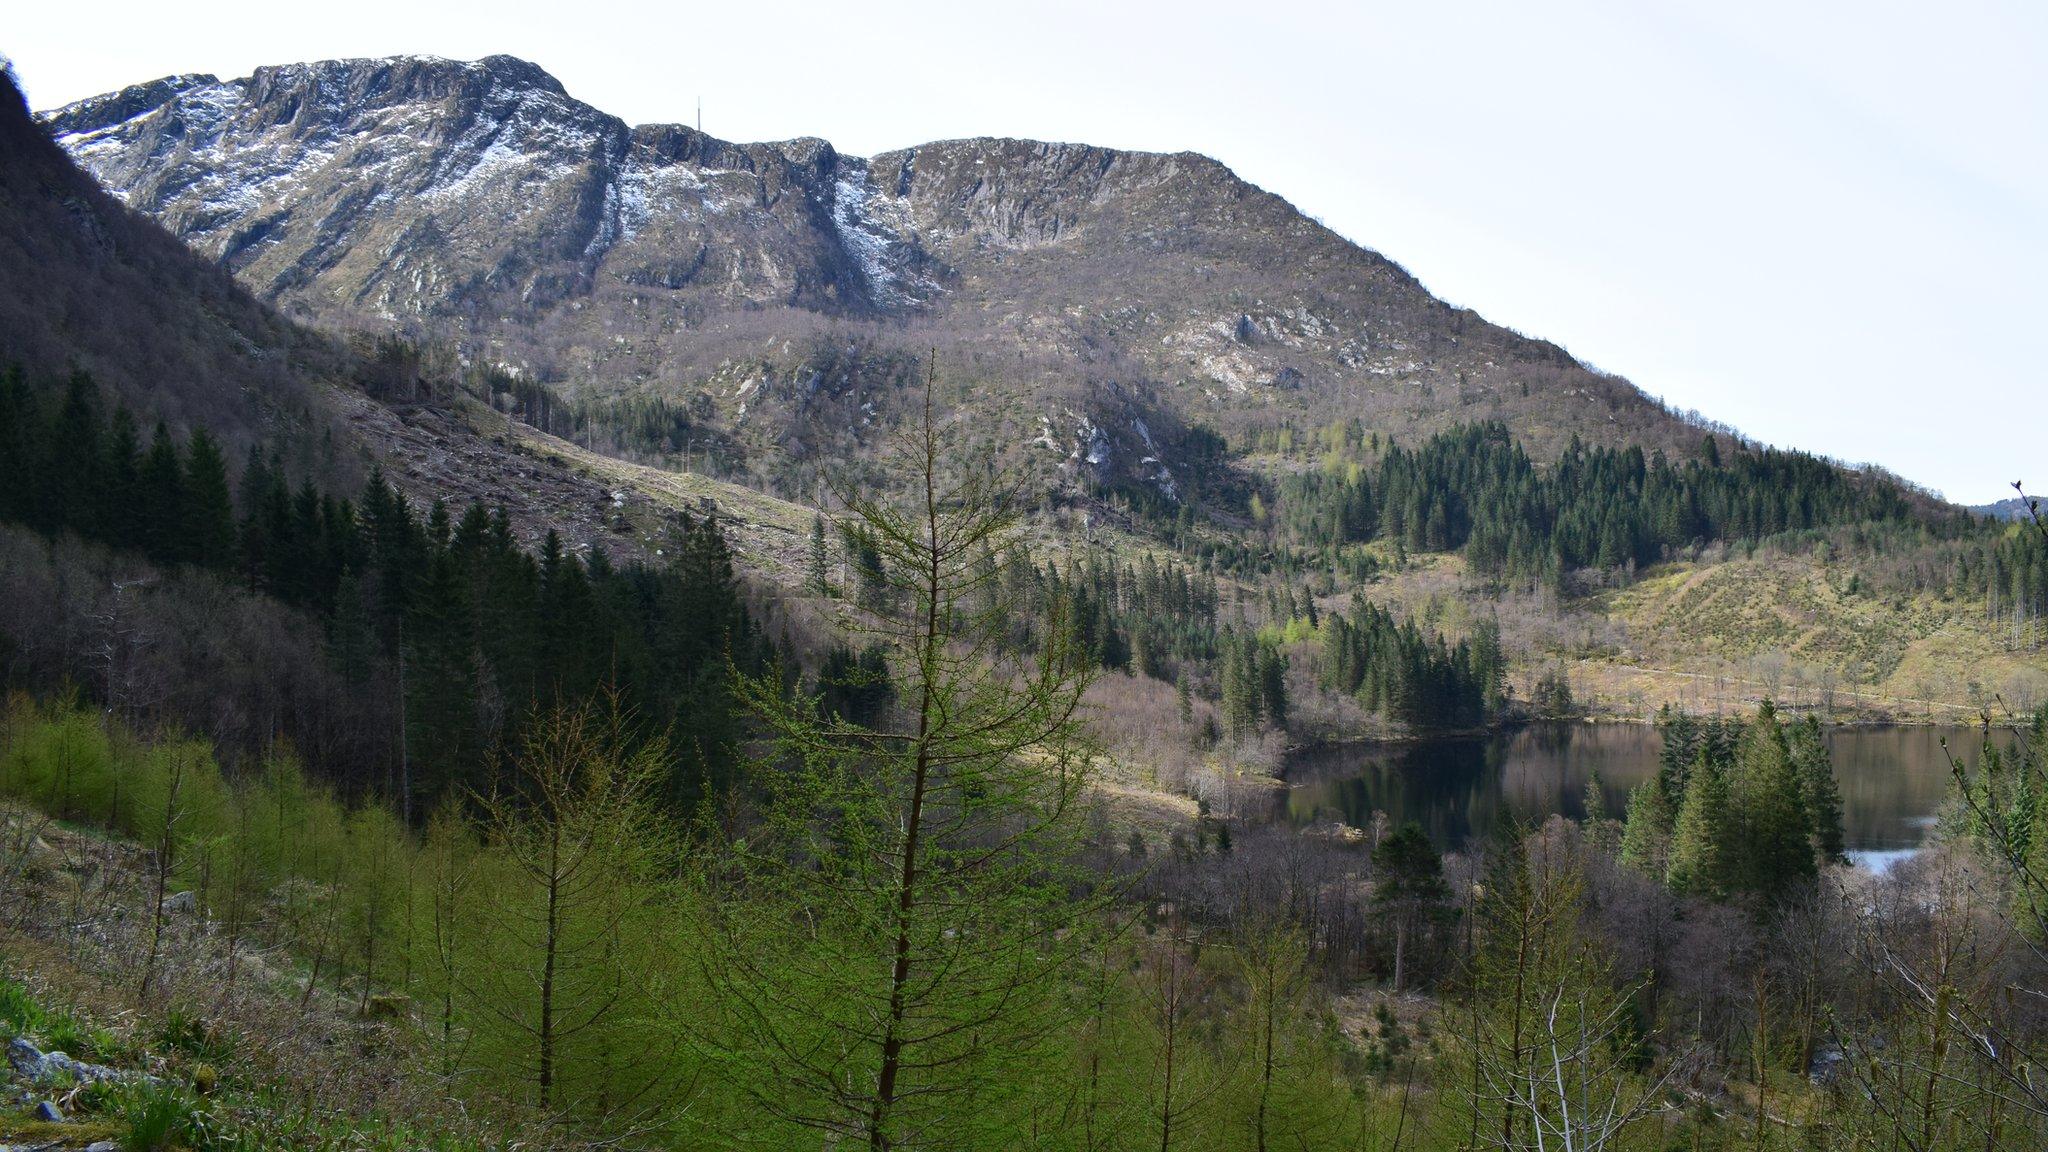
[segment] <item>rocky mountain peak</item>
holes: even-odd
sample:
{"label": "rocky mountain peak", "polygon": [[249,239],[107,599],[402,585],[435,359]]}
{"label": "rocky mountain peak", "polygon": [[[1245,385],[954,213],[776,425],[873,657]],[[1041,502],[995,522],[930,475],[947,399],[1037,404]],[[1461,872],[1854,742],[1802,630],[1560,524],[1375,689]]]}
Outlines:
{"label": "rocky mountain peak", "polygon": [[247,98],[253,103],[347,116],[382,107],[449,101],[458,104],[483,101],[495,92],[514,97],[534,92],[568,102],[567,92],[556,78],[532,63],[511,56],[501,55],[468,62],[430,56],[354,59],[260,67],[241,85]]}
{"label": "rocky mountain peak", "polygon": [[[1147,398],[1149,429],[1289,420],[1362,419],[1403,434],[1475,419],[1507,419],[1541,454],[1579,436],[1677,449],[1697,440],[1625,382],[1587,372],[1563,352],[1438,301],[1396,264],[1335,234],[1209,157],[1004,138],[945,140],[859,159],[818,138],[734,144],[676,124],[633,126],[575,99],[540,67],[508,56],[470,62],[400,57],[277,66],[238,80],[172,77],[47,113],[46,128],[94,177],[288,312],[336,324],[408,330],[588,400],[654,394],[764,455],[817,439],[767,415],[767,406],[809,396],[814,348],[876,341],[875,364],[895,365],[894,349],[954,349],[1003,387],[984,395],[1013,401],[1018,443],[1030,441],[1040,415],[1087,408],[1110,385]],[[885,394],[870,380],[846,395]]]}

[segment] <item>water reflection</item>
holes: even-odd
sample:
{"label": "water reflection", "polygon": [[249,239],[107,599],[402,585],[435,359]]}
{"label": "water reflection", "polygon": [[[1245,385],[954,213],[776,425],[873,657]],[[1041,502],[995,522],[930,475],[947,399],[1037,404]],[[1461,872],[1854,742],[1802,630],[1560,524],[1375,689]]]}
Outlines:
{"label": "water reflection", "polygon": [[[1534,823],[1554,813],[1583,819],[1586,781],[1597,770],[1607,811],[1623,815],[1629,790],[1655,771],[1661,740],[1648,725],[1538,724],[1491,736],[1391,745],[1325,747],[1302,752],[1290,760],[1281,818],[1298,825],[1339,820],[1362,827],[1378,809],[1397,822],[1418,821],[1440,847],[1453,847],[1487,835],[1511,814]],[[1952,778],[1939,741],[1945,736],[1959,759],[1973,767],[1979,738],[1974,729],[1903,727],[1831,730],[1827,737],[1843,797],[1846,843],[1852,854],[1880,871],[1922,844]]]}

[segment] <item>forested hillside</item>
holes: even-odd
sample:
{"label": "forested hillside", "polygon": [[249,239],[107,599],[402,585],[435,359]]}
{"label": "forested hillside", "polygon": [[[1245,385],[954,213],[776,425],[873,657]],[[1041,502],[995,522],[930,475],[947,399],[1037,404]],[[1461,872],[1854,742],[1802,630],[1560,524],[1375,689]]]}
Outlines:
{"label": "forested hillside", "polygon": [[[1539,678],[1578,682],[1579,705],[1643,716],[1688,675],[1772,680],[1752,662],[1771,657],[1863,692],[1871,715],[1905,715],[1913,698],[1964,709],[1973,695],[1921,671],[1915,648],[1960,630],[1989,657],[1979,683],[2048,693],[2032,543],[1995,534],[1886,473],[1757,444],[1440,301],[1382,256],[1346,243],[1208,159],[998,140],[950,141],[861,161],[816,140],[737,146],[676,125],[632,128],[577,100],[537,66],[502,56],[469,63],[413,57],[270,67],[242,80],[179,76],[46,113],[42,123],[88,170],[270,301],[386,341],[356,379],[405,413],[436,364],[453,380],[429,406],[458,402],[542,429],[620,458],[732,482],[820,513],[903,482],[885,463],[929,358],[944,363],[942,403],[981,430],[975,449],[1018,478],[1035,505],[1031,563],[1087,590],[1088,637],[1103,668],[1140,671],[1214,706],[1224,735],[1248,731],[1232,676],[1328,697],[1307,710],[1264,707],[1257,729],[1306,740],[1356,725],[1296,620],[1348,613],[1354,593],[1403,616],[1448,596],[1460,611],[1409,622],[1454,650],[1505,609],[1522,625],[1501,630],[1503,680],[1526,700]],[[1819,638],[1758,650],[1712,627],[1675,644],[1664,613],[1604,599],[1646,575],[1703,575],[1760,549],[1820,569],[1854,601],[1818,623]],[[437,460],[436,426],[401,455],[441,474],[440,491],[422,491],[390,460],[386,476],[423,499],[463,482],[462,500],[504,501],[529,545],[553,527],[579,545],[605,539],[568,494],[532,508],[525,474],[478,452],[508,483],[467,484]],[[857,545],[832,532],[820,581],[797,542],[751,571],[839,616],[833,594],[862,607]],[[1161,626],[1141,565],[1179,566],[1218,583],[1206,635]],[[1371,711],[1374,730],[1401,731],[1423,714],[1483,723],[1522,713],[1508,694],[1479,690],[1491,704]],[[1876,614],[1885,640],[1851,658],[1831,638]],[[1416,558],[1456,553],[1460,586],[1439,591]],[[622,530],[645,550],[663,533],[659,499]],[[1720,582],[1775,597],[1784,575]],[[1798,610],[1766,598],[1739,618]]]}
{"label": "forested hillside", "polygon": [[[1958,1152],[2047,1143],[2048,888],[2048,524],[1973,516],[1885,473],[1753,442],[1461,310],[1206,158],[998,140],[949,141],[861,161],[818,141],[736,146],[675,125],[627,128],[521,60],[344,61],[158,81],[31,120],[12,84],[0,97],[0,1008],[0,1145],[145,1150],[623,1148],[1180,1150]],[[1502,819],[1490,839],[1447,844],[1381,810],[1300,829],[1264,819],[1300,745],[1381,737],[1477,741],[1492,728],[1591,716],[1655,722],[1662,758],[1619,812],[1594,774],[1579,818]],[[1953,788],[1921,852],[1881,873],[1850,865],[1844,812],[1862,781],[1836,771],[1823,721],[1957,716],[1977,726],[1944,748]],[[1671,685],[1715,681],[1699,715]]]}
{"label": "forested hillside", "polygon": [[[504,1130],[538,1146],[795,1147],[821,1140],[886,1148],[1416,1148],[1805,1149],[2026,1147],[2048,1137],[2048,1110],[2026,1074],[2044,1038],[2031,993],[2048,985],[2037,943],[2045,718],[1963,755],[1936,846],[1881,878],[1841,868],[1841,787],[1814,721],[1663,716],[1663,770],[1634,792],[1624,821],[1590,799],[1585,820],[1510,826],[1492,841],[1446,856],[1414,825],[1330,837],[1238,825],[1201,811],[1170,835],[1115,827],[1090,798],[1096,760],[1079,719],[1098,661],[1058,600],[1021,654],[986,556],[1006,551],[1016,514],[935,430],[909,444],[932,499],[860,502],[847,515],[876,556],[871,658],[855,658],[834,708],[771,663],[733,673],[732,696],[755,734],[734,787],[682,820],[666,798],[674,749],[615,692],[541,707],[507,750],[500,790],[452,796],[428,815],[338,799],[279,750],[225,772],[203,742],[143,737],[95,712],[15,699],[0,730],[0,791],[13,800],[4,940],[37,948],[51,985],[119,987],[130,1019],[165,1019],[219,973],[244,991],[214,998],[216,1021],[115,1031],[13,990],[6,1021],[33,1044],[70,1034],[104,1060],[149,1059],[176,1078],[146,1088],[99,1064],[94,1092],[68,1098],[84,1122],[205,1147],[288,1147],[294,1130],[483,1147]],[[289,1101],[260,1094],[281,1047],[252,1025],[282,999],[322,1030],[355,1013],[355,1035],[410,1091],[375,1090],[339,1072],[304,1082]],[[146,853],[102,849],[107,879],[60,902],[47,895],[49,816],[138,840]],[[1344,627],[1370,636],[1391,625],[1364,612]]]}

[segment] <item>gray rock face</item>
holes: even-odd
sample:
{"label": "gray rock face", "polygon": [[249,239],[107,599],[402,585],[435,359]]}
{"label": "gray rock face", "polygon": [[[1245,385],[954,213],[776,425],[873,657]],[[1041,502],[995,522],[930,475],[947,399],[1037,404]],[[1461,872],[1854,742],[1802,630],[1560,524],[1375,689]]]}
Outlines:
{"label": "gray rock face", "polygon": [[476,307],[544,309],[587,292],[598,275],[674,292],[696,284],[703,294],[742,304],[784,303],[857,312],[914,302],[916,255],[870,210],[866,163],[842,158],[821,140],[736,146],[677,125],[636,128],[569,97],[556,79],[527,62],[501,56],[465,63],[424,57],[335,61],[260,69],[248,78],[223,82],[206,76],[168,78],[66,107],[44,121],[60,142],[108,187],[272,298],[319,314],[341,310],[386,318],[457,315]]}
{"label": "gray rock face", "polygon": [[65,1074],[77,1082],[114,1081],[132,1081],[137,1074],[77,1060],[60,1051],[44,1053],[26,1038],[17,1037],[8,1043],[7,1054],[8,1063],[16,1076],[31,1083],[39,1083]]}
{"label": "gray rock face", "polygon": [[[1076,408],[1103,425],[1111,414],[1088,390],[1152,395],[1142,407],[1157,444],[1116,449],[1114,467],[1136,478],[1144,456],[1181,468],[1169,428],[1357,418],[1402,436],[1484,417],[1509,421],[1542,456],[1575,435],[1688,452],[1698,438],[1625,382],[1587,371],[1554,345],[1521,337],[1435,299],[1399,266],[1340,237],[1206,157],[1001,139],[946,140],[861,160],[816,139],[737,145],[676,124],[632,126],[573,98],[541,68],[504,56],[469,62],[406,57],[286,65],[225,82],[206,75],[169,77],[43,114],[43,127],[105,186],[296,316],[425,333],[589,400],[655,394],[688,409],[691,429],[762,457],[829,458],[861,450],[859,428],[888,421],[894,354],[937,346],[972,364],[991,429],[1019,447]],[[861,342],[877,372],[856,379],[838,371]]]}

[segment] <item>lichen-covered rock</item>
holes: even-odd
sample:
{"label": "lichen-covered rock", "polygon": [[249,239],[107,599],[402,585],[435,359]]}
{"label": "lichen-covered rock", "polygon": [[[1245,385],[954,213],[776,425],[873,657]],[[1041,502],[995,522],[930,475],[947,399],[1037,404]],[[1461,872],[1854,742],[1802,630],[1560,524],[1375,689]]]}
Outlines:
{"label": "lichen-covered rock", "polygon": [[44,1053],[25,1037],[17,1037],[8,1043],[7,1054],[8,1064],[16,1076],[31,1083],[39,1083],[61,1076],[67,1076],[80,1083],[103,1081],[125,1082],[137,1079],[138,1074],[78,1060],[61,1051]]}

